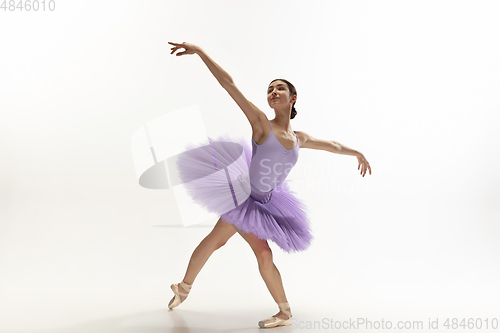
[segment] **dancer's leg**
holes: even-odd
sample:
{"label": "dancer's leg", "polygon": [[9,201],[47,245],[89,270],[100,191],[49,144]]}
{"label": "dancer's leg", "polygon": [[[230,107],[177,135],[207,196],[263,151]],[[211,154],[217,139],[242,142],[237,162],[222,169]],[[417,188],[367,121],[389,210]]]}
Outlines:
{"label": "dancer's leg", "polygon": [[[276,303],[283,303],[287,301],[280,273],[273,262],[272,252],[266,240],[262,240],[253,234],[251,233],[244,233],[236,228],[238,232],[247,242],[251,247],[256,256],[260,273]],[[280,311],[276,316],[277,316],[283,319],[288,319],[287,315]],[[290,307],[286,310],[290,311]]]}
{"label": "dancer's leg", "polygon": [[[223,221],[221,217],[217,222],[213,229],[200,243],[196,248],[191,256],[183,282],[191,285],[206,262],[213,252],[223,246],[236,232],[235,226]],[[179,284],[179,290],[184,293],[185,291]],[[181,302],[187,297],[181,296]]]}

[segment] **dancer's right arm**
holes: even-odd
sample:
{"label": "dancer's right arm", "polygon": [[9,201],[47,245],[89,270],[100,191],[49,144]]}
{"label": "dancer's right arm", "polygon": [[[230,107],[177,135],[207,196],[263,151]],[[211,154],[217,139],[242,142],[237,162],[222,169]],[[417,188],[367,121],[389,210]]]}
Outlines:
{"label": "dancer's right arm", "polygon": [[174,46],[171,53],[172,54],[179,48],[184,48],[185,51],[176,54],[177,56],[187,54],[198,54],[221,85],[229,94],[245,114],[253,129],[262,129],[262,124],[267,123],[268,121],[266,115],[250,101],[249,102],[236,86],[231,76],[211,58],[208,55],[202,48],[193,44],[186,43],[179,44],[168,42]]}

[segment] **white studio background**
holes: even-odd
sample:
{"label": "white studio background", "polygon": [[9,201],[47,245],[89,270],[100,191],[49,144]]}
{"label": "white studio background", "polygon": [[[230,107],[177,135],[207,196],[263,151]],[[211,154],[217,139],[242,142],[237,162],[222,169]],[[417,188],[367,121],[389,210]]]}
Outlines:
{"label": "white studio background", "polygon": [[372,167],[372,175],[360,176],[356,157],[303,149],[290,178],[310,210],[316,239],[308,251],[289,255],[270,243],[294,316],[300,321],[365,317],[371,320],[423,320],[426,326],[429,318],[491,318],[500,309],[499,224],[500,177],[497,170],[498,152],[500,53],[500,3],[496,1],[139,1],[65,1],[56,1],[55,11],[27,12],[0,10],[0,303],[1,332],[150,332],[154,331],[215,332],[223,326],[234,331],[257,327],[257,321],[276,313],[277,308],[258,271],[257,262],[248,244],[237,234],[210,258],[195,282],[190,299],[170,313],[166,307],[172,295],[169,285],[182,279],[192,252],[210,230],[210,225],[182,228],[171,190],[152,190],[139,187],[130,148],[131,134],[150,120],[186,106],[199,104],[208,135],[251,136],[251,129],[243,113],[196,55],[171,56],[168,41],[197,43],[232,76],[240,90],[272,120],[274,113],[266,103],[266,88],[275,77],[288,79],[298,88],[297,117],[291,122],[294,130],[303,130],[318,138],[338,141],[365,154]]}

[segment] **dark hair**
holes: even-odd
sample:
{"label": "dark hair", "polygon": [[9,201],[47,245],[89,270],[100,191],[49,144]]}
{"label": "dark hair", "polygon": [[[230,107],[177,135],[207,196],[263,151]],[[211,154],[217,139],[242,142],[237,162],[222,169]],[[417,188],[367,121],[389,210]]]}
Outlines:
{"label": "dark hair", "polygon": [[[284,79],[274,79],[270,84],[278,80],[285,82],[288,86],[290,95],[292,96],[297,94],[295,87],[288,81]],[[292,119],[296,116],[297,112],[294,106],[296,102],[295,101],[292,105],[291,116],[290,114],[290,119]]]}

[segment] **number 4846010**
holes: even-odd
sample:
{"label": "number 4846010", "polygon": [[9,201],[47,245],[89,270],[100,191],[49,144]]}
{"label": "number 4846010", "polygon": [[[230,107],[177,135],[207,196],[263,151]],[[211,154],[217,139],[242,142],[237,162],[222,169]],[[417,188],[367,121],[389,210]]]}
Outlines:
{"label": "number 4846010", "polygon": [[0,6],[0,10],[9,11],[55,11],[55,1],[53,0],[46,1],[44,0],[40,1],[36,0],[21,0],[17,1],[13,0],[4,0]]}
{"label": "number 4846010", "polygon": [[463,329],[467,328],[472,329],[481,329],[483,328],[488,329],[492,328],[493,329],[497,329],[499,325],[498,318],[491,318],[491,322],[488,317],[487,319],[475,318],[469,318],[467,321],[464,317],[461,321],[457,318],[447,318],[442,325],[448,329],[459,329],[459,328]]}

